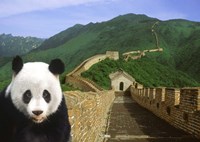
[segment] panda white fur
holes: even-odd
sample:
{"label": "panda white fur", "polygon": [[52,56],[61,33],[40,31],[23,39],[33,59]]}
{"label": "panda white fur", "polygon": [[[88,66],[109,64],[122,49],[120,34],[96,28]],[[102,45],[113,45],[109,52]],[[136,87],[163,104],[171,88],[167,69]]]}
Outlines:
{"label": "panda white fur", "polygon": [[12,81],[6,89],[1,92],[0,97],[0,142],[65,142],[69,141],[71,127],[68,118],[68,114],[65,102],[61,89],[59,79],[59,74],[63,73],[64,69],[64,65],[61,60],[57,59],[52,60],[49,65],[45,63],[39,62],[32,62],[23,64],[22,59],[17,55],[12,62],[12,66],[13,74]]}

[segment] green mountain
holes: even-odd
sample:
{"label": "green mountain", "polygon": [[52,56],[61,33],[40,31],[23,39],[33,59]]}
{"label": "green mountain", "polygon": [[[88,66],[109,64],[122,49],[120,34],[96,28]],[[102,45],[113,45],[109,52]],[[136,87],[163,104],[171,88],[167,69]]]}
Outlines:
{"label": "green mountain", "polygon": [[10,57],[16,55],[22,55],[28,53],[29,51],[34,49],[41,45],[41,44],[44,40],[39,38],[31,37],[12,36],[11,34],[0,34],[0,57]]}
{"label": "green mountain", "polygon": [[[195,81],[200,82],[200,58],[199,54],[200,52],[200,40],[199,36],[200,24],[199,22],[194,22],[180,19],[174,20],[162,21],[158,19],[152,18],[145,15],[128,14],[126,15],[122,15],[108,21],[100,23],[90,23],[86,25],[76,25],[48,39],[43,42],[40,47],[24,56],[25,61],[43,61],[48,62],[54,58],[61,58],[65,62],[66,66],[66,72],[70,71],[79,64],[86,59],[94,55],[104,53],[108,50],[116,50],[122,53],[134,50],[140,50],[157,48],[153,33],[151,27],[157,22],[159,22],[154,28],[158,36],[159,42],[159,46],[165,50],[161,53],[148,53],[148,58],[152,59],[158,64],[162,64],[162,66],[166,66],[168,70],[172,70],[174,71],[179,70],[189,75],[192,81],[197,80]],[[10,62],[1,67],[0,72],[0,81],[6,80],[10,75]],[[151,64],[150,62],[147,63]],[[133,77],[137,78],[136,76]]]}

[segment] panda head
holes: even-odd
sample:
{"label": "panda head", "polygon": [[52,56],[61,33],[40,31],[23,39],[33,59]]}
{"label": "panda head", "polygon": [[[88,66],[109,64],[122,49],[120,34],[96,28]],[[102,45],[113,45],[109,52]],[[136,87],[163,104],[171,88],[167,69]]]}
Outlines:
{"label": "panda head", "polygon": [[52,114],[57,111],[58,108],[62,100],[62,93],[59,80],[59,74],[60,74],[64,72],[64,65],[62,61],[58,59],[53,59],[49,65],[45,63],[39,62],[31,62],[23,64],[23,63],[22,59],[18,56],[17,56],[13,59],[12,63],[13,75],[12,81],[9,86],[8,86],[6,91],[10,96],[13,103],[15,107],[27,117],[37,123],[40,123],[44,121]]}

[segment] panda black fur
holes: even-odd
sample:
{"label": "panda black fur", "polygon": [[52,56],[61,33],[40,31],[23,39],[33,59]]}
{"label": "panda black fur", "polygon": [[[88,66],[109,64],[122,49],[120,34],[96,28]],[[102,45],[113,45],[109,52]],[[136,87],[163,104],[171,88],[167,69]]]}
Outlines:
{"label": "panda black fur", "polygon": [[52,60],[50,65],[44,63],[36,62],[23,64],[22,59],[18,56],[13,59],[12,66],[13,71],[14,71],[12,80],[9,86],[1,92],[0,97],[0,142],[68,142],[70,138],[70,134],[71,128],[68,118],[68,114],[66,105],[64,97],[61,90],[59,80],[59,76],[64,70],[64,64],[58,59]]}

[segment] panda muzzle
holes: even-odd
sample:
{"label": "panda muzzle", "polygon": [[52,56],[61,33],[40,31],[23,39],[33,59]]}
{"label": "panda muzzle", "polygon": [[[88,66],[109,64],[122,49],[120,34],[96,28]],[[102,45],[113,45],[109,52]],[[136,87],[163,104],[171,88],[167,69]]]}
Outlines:
{"label": "panda muzzle", "polygon": [[43,112],[44,111],[38,110],[36,111],[32,111],[33,114],[37,116],[41,115]]}

